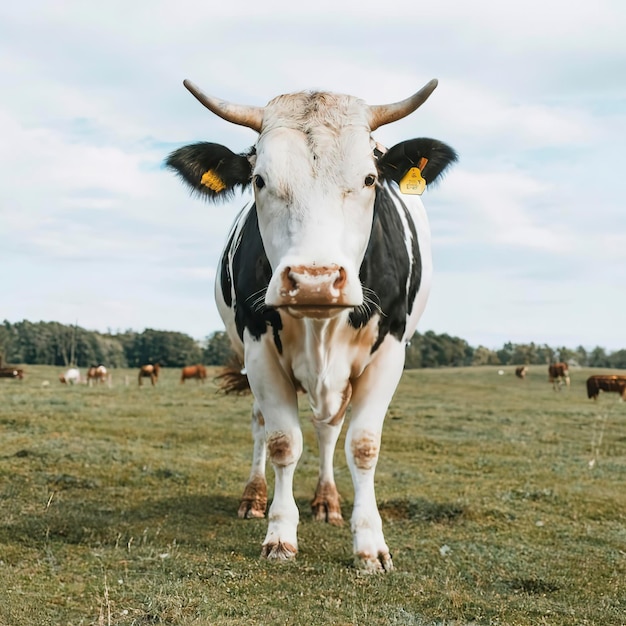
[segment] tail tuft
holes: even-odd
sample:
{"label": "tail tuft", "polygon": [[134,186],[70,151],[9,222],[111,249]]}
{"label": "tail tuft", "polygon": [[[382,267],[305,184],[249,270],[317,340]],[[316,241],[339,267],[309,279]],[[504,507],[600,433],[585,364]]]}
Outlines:
{"label": "tail tuft", "polygon": [[220,391],[225,394],[231,394],[244,395],[250,392],[250,385],[246,373],[238,359],[232,359],[221,371],[215,378],[217,384]]}

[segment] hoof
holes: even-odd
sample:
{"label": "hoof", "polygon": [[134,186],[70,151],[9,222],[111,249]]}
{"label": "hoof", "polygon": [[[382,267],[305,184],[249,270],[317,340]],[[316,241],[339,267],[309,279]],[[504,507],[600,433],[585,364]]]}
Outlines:
{"label": "hoof", "polygon": [[315,501],[312,504],[312,508],[313,516],[316,521],[325,522],[335,526],[343,526],[344,521],[340,510],[336,510],[327,503]]}
{"label": "hoof", "polygon": [[379,553],[377,557],[374,557],[370,555],[356,554],[354,562],[356,568],[360,573],[367,574],[387,573],[393,571],[393,564],[391,556],[388,552],[384,553]]}
{"label": "hoof", "polygon": [[327,483],[318,483],[313,501],[311,505],[313,516],[316,521],[326,522],[335,526],[343,526],[343,518],[341,512],[340,501],[340,497],[335,485]]}
{"label": "hoof", "polygon": [[265,544],[262,547],[261,557],[266,558],[269,560],[278,560],[282,561],[293,560],[295,557],[297,552],[297,548],[290,544],[285,542],[277,542],[279,543]]}
{"label": "hoof", "polygon": [[265,507],[256,501],[242,500],[239,507],[238,512],[238,517],[241,519],[246,519],[265,518]]}
{"label": "hoof", "polygon": [[240,501],[240,505],[238,511],[238,517],[242,519],[248,519],[261,518],[265,517],[265,512],[267,505],[267,489],[265,479],[258,477],[248,482]]}

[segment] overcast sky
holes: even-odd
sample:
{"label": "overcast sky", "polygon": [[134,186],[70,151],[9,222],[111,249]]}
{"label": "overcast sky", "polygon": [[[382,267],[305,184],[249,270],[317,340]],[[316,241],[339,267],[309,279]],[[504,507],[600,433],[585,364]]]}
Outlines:
{"label": "overcast sky", "polygon": [[423,194],[432,227],[435,270],[431,299],[418,329],[461,336],[474,346],[500,347],[505,341],[626,348],[626,171],[626,4],[621,0],[572,0],[393,2],[231,2],[118,0],[105,2],[24,0],[0,4],[0,320],[58,321],[100,331],[152,328],[185,332],[198,339],[223,328],[213,301],[214,270],[229,227],[244,198],[215,207],[193,197],[161,163],[170,151],[192,141],[220,142],[239,153],[254,143],[255,132],[225,122],[205,110],[181,85],[188,77],[209,94],[239,103],[263,105],[275,95],[302,89],[326,89],[355,95],[374,105],[403,99],[436,76],[440,85],[419,112],[375,132],[378,141],[388,146],[409,138],[424,136],[441,139],[456,149],[461,159],[439,186]]}

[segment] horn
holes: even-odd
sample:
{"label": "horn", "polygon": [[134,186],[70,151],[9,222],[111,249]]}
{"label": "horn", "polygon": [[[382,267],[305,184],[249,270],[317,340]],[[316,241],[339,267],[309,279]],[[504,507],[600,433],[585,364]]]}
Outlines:
{"label": "horn", "polygon": [[240,125],[248,127],[260,133],[263,120],[264,108],[252,106],[240,105],[221,100],[216,99],[203,93],[198,87],[186,78],[182,83],[198,101],[215,114],[227,121]]}
{"label": "horn", "polygon": [[370,106],[370,128],[372,132],[381,126],[401,119],[412,113],[424,103],[438,85],[438,79],[432,79],[420,90],[410,97],[402,101],[396,103],[384,105],[376,105]]}

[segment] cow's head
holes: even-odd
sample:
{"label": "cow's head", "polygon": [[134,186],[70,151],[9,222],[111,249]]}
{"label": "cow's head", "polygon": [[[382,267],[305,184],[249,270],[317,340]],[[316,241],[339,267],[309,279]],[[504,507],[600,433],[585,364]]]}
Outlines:
{"label": "cow's head", "polygon": [[283,308],[296,317],[330,318],[342,310],[361,305],[364,299],[358,273],[369,241],[377,189],[385,179],[399,181],[409,168],[428,161],[421,174],[431,184],[456,157],[454,151],[439,141],[420,139],[403,142],[381,155],[371,134],[378,127],[403,118],[418,108],[438,85],[433,79],[412,97],[394,104],[371,106],[355,97],[324,92],[303,92],[279,96],[263,107],[240,106],[209,97],[187,80],[183,83],[203,105],[225,120],[251,128],[260,134],[256,143],[246,154],[237,154],[218,144],[198,143],[175,150],[166,161],[193,189],[210,199],[226,198],[236,189],[252,185],[262,240],[273,273],[265,297],[266,306]]}

